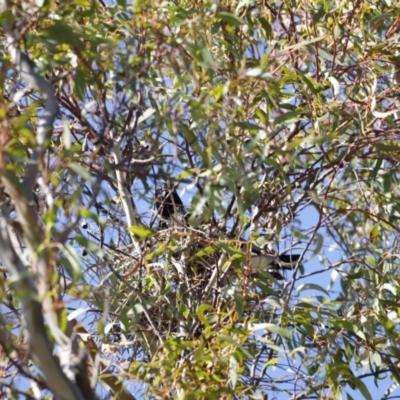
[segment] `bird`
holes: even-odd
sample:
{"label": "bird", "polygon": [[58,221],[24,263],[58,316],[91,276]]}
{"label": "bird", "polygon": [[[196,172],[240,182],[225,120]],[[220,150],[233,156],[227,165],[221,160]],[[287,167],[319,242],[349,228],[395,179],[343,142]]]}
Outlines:
{"label": "bird", "polygon": [[[256,245],[257,244],[252,244],[251,249],[250,266],[254,273],[258,271],[266,271],[270,273],[275,272],[279,270],[292,270],[301,260],[301,254],[274,254],[270,249],[266,248],[262,248]],[[241,247],[242,251],[246,252],[247,246],[244,242]],[[279,272],[275,275],[279,276]]]}
{"label": "bird", "polygon": [[159,221],[158,229],[166,229],[172,226],[186,226],[187,224],[188,214],[184,205],[180,197],[177,192],[175,187],[168,187],[167,185],[163,185],[165,186],[161,189],[156,190],[155,197],[156,195],[155,203],[155,207],[157,211],[157,217]]}
{"label": "bird", "polygon": [[286,254],[275,255],[273,254],[263,254],[261,253],[256,255],[252,255],[250,259],[250,266],[254,272],[259,271],[272,271],[280,269],[285,270],[292,270],[301,259],[301,255],[297,254],[288,255]]}

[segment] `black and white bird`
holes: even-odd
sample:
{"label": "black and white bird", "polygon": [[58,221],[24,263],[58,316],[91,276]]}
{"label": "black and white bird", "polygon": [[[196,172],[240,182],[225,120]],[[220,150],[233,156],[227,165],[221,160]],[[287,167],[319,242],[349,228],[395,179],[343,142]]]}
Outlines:
{"label": "black and white bird", "polygon": [[156,190],[155,196],[155,207],[157,211],[157,217],[159,221],[159,229],[166,229],[173,226],[187,226],[187,212],[185,207],[180,197],[176,191],[175,187],[164,186],[162,189]]}
{"label": "black and white bird", "polygon": [[[258,246],[252,243],[250,258],[248,262],[248,266],[251,270],[251,274],[254,275],[258,272],[267,272],[278,280],[284,280],[282,273],[285,270],[294,270],[299,263],[301,263],[301,254],[276,254],[267,249]],[[247,252],[247,245],[243,244],[241,248],[243,252]]]}
{"label": "black and white bird", "polygon": [[279,255],[267,254],[258,254],[256,255],[252,255],[250,261],[252,270],[255,272],[260,271],[268,271],[268,272],[276,270],[290,270],[294,269],[296,265],[300,260],[301,256],[299,254],[287,255],[283,254]]}

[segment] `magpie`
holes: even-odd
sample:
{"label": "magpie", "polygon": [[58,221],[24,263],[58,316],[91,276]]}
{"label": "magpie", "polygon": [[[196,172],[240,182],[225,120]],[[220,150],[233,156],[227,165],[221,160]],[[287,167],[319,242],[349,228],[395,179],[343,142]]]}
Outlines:
{"label": "magpie", "polygon": [[167,186],[165,186],[161,189],[156,190],[155,197],[156,195],[155,203],[155,207],[157,211],[157,217],[159,221],[159,229],[167,229],[167,228],[175,225],[179,226],[183,226],[187,225],[187,216],[188,214],[179,195],[174,187],[170,188]]}
{"label": "magpie", "polygon": [[[269,272],[274,269],[288,270],[292,270],[300,260],[301,256],[300,254],[275,254],[256,245],[257,244],[252,244],[251,249],[251,267],[256,271],[264,270]],[[243,243],[241,247],[242,251],[246,252],[247,245]]]}
{"label": "magpie", "polygon": [[260,254],[255,255],[251,256],[250,263],[251,268],[255,271],[267,271],[280,269],[285,270],[292,270],[296,265],[300,261],[301,255],[297,254],[288,255],[284,254],[279,255],[267,254]]}

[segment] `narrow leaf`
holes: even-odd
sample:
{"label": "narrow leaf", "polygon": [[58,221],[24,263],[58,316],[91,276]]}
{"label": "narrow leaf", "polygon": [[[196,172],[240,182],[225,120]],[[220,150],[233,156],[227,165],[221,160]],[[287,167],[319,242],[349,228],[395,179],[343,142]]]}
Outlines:
{"label": "narrow leaf", "polygon": [[220,12],[218,15],[221,19],[222,20],[226,22],[230,25],[235,26],[235,27],[240,25],[244,23],[244,22],[242,19],[235,15],[231,13],[225,12]]}

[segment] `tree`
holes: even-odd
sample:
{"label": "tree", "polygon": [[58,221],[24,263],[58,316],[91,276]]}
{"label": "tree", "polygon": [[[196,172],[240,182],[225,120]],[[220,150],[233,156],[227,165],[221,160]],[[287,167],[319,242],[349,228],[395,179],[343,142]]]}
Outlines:
{"label": "tree", "polygon": [[374,397],[365,380],[370,378],[389,395],[400,384],[398,339],[399,307],[398,219],[399,215],[398,43],[400,19],[396,5],[389,2],[212,1],[114,2],[76,0],[68,2],[1,2],[1,41],[0,154],[0,193],[1,323],[2,394],[6,398],[131,399],[147,396],[155,398],[215,399],[234,398],[351,398],[353,391],[369,400]]}

